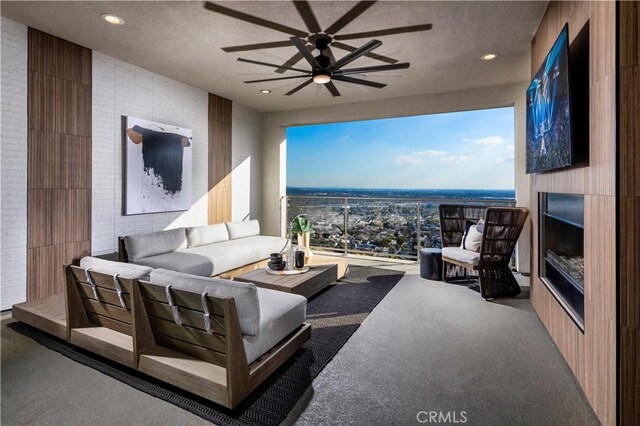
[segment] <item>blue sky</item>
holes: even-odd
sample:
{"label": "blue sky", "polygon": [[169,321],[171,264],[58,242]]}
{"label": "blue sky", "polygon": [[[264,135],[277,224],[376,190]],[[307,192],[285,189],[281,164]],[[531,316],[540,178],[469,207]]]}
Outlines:
{"label": "blue sky", "polygon": [[353,122],[291,127],[287,128],[287,185],[301,187],[332,187],[422,189],[514,189],[514,108],[502,108]]}

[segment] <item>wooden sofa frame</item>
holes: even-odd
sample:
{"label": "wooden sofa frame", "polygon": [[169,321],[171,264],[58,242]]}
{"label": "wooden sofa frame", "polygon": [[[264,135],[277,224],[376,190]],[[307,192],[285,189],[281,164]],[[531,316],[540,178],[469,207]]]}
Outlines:
{"label": "wooden sofa frame", "polygon": [[310,325],[305,323],[253,363],[248,365],[234,299],[200,294],[153,284],[148,282],[121,278],[89,271],[69,264],[66,268],[65,306],[67,318],[67,339],[71,343],[181,388],[231,409],[235,407],[292,355],[310,338]]}

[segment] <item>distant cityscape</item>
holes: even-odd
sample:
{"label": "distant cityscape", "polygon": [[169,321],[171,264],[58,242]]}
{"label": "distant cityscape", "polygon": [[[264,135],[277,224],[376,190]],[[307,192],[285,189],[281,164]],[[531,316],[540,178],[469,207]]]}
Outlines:
{"label": "distant cityscape", "polygon": [[[338,188],[313,188],[287,187],[288,217],[289,223],[296,215],[305,214],[312,223],[314,228],[311,238],[311,246],[331,251],[347,251],[387,257],[416,259],[418,247],[441,247],[439,226],[438,207],[441,203],[463,202],[473,204],[509,205],[513,203],[515,198],[515,190],[496,190],[388,189]],[[418,226],[420,237],[418,241]]]}

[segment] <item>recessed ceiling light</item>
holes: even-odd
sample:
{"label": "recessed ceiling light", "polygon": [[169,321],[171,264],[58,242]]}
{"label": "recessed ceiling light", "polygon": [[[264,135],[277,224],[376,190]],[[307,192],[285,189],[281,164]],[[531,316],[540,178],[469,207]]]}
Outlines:
{"label": "recessed ceiling light", "polygon": [[270,94],[271,92],[271,90],[266,89],[262,89],[261,91],[260,89],[260,93],[265,94]]}
{"label": "recessed ceiling light", "polygon": [[484,55],[483,55],[479,58],[484,61],[489,61],[497,58],[499,54],[495,53],[489,53]]}
{"label": "recessed ceiling light", "polygon": [[122,18],[112,14],[105,13],[101,15],[101,18],[107,22],[107,23],[115,25],[124,25],[125,23],[124,19]]}

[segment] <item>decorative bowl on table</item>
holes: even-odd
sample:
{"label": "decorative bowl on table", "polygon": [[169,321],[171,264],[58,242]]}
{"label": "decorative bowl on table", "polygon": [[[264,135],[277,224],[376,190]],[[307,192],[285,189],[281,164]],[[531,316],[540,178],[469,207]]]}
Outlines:
{"label": "decorative bowl on table", "polygon": [[279,271],[284,270],[288,262],[280,260],[282,261],[278,262],[271,262],[273,261],[268,262],[268,268],[274,271]]}

